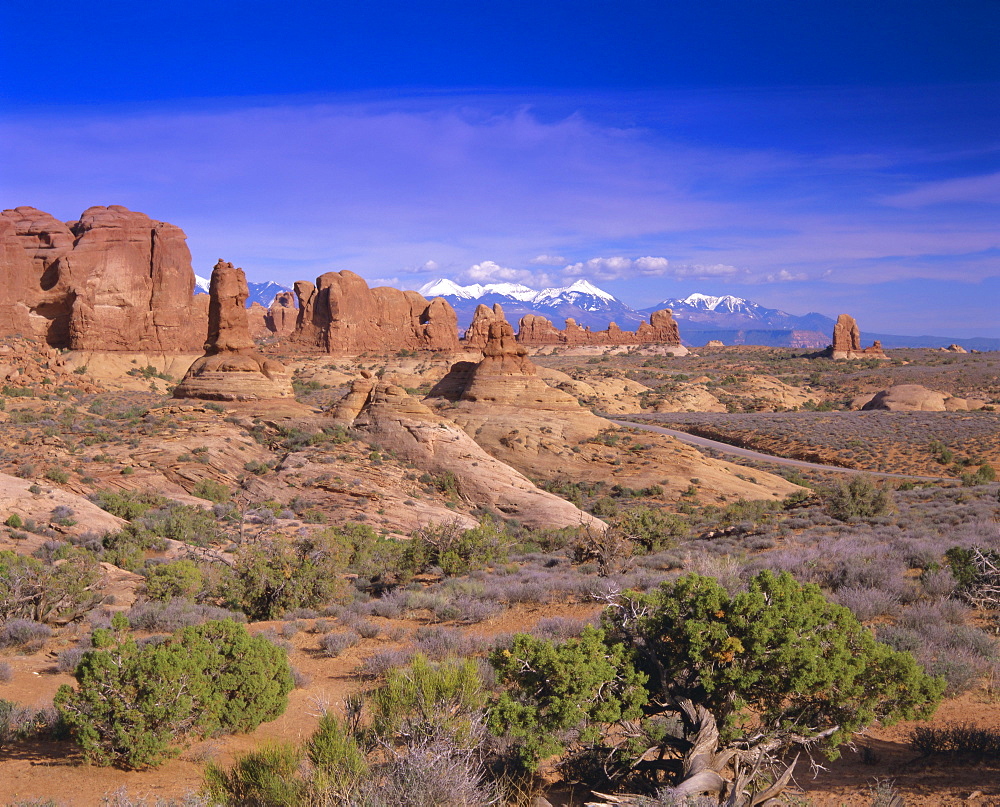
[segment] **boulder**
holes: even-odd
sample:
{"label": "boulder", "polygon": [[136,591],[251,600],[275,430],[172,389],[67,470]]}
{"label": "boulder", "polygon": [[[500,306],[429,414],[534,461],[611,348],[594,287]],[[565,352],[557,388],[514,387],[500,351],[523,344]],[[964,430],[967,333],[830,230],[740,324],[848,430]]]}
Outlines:
{"label": "boulder", "polygon": [[869,401],[861,406],[861,410],[912,411],[972,411],[982,408],[985,402],[975,399],[965,399],[952,396],[946,393],[914,384],[904,384],[891,387],[874,394]]}
{"label": "boulder", "polygon": [[220,259],[213,270],[209,293],[208,338],[204,346],[205,355],[194,362],[174,392],[174,397],[232,401],[287,398],[294,397],[289,374],[281,363],[256,353],[249,331],[248,314],[245,305],[248,294],[246,279],[242,270]]}

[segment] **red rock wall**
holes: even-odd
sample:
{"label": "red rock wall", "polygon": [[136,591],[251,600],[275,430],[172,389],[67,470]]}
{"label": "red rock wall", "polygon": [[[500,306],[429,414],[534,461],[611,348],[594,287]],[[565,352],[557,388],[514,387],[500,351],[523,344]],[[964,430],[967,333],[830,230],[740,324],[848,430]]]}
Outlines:
{"label": "red rock wall", "polygon": [[669,309],[653,312],[648,323],[642,323],[637,331],[624,331],[613,321],[606,330],[592,331],[588,328],[579,326],[573,319],[567,319],[564,330],[558,330],[547,318],[528,314],[520,320],[517,340],[523,344],[535,346],[548,345],[634,345],[656,343],[680,345],[679,328]]}
{"label": "red rock wall", "polygon": [[31,335],[43,338],[52,346],[78,349],[179,351],[198,350],[204,342],[208,321],[200,314],[204,307],[194,302],[194,274],[183,230],[119,206],[89,208],[77,222],[62,223],[47,214],[26,206],[0,213],[0,276],[5,290],[0,294],[0,336],[25,332],[26,323]]}
{"label": "red rock wall", "polygon": [[296,328],[289,340],[305,348],[343,355],[372,351],[379,352],[409,349],[453,351],[458,348],[457,317],[450,305],[440,297],[429,302],[415,291],[403,291],[389,287],[369,288],[364,279],[349,271],[326,273],[318,278],[315,285],[306,281],[299,281],[294,284],[299,306]]}

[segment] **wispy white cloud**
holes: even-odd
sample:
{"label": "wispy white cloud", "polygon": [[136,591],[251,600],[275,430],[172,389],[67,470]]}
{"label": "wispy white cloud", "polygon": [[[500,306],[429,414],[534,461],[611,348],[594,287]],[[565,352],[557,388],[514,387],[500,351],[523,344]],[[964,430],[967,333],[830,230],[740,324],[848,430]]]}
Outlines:
{"label": "wispy white cloud", "polygon": [[923,183],[910,190],[884,197],[884,204],[904,208],[916,208],[944,204],[1000,204],[1000,172],[990,174],[957,178]]}
{"label": "wispy white cloud", "polygon": [[567,263],[566,259],[561,256],[555,256],[546,254],[542,254],[534,257],[528,262],[534,265],[561,266]]}
{"label": "wispy white cloud", "polygon": [[461,280],[468,283],[491,283],[508,282],[539,286],[547,285],[550,277],[545,273],[540,273],[534,270],[513,268],[500,265],[493,260],[486,260],[474,265],[460,273]]}

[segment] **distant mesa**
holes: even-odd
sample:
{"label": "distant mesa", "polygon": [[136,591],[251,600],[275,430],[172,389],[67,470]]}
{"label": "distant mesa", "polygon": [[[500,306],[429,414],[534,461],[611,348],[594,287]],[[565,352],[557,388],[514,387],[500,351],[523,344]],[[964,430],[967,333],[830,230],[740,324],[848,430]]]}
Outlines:
{"label": "distant mesa", "polygon": [[877,340],[869,348],[861,349],[860,331],[854,318],[847,314],[840,314],[833,330],[833,342],[826,352],[835,360],[856,359],[888,359],[882,348],[881,342]]}
{"label": "distant mesa", "polygon": [[299,280],[293,285],[298,301],[298,312],[295,329],[288,341],[306,350],[316,350],[339,355],[351,355],[368,351],[423,350],[451,351],[458,350],[457,318],[451,306],[442,297],[429,301],[417,292],[386,287],[370,288],[363,278],[349,270],[322,274],[314,283]]}
{"label": "distant mesa", "polygon": [[245,303],[248,293],[246,279],[242,270],[220,259],[214,268],[211,279],[208,318],[208,339],[204,345],[205,355],[195,361],[174,392],[174,397],[232,401],[289,398],[293,397],[290,375],[280,362],[257,353],[250,333]]}

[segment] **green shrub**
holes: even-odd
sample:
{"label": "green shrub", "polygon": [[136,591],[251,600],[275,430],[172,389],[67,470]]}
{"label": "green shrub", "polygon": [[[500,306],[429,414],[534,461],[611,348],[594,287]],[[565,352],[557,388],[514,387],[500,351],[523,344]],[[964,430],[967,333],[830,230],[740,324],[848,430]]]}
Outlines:
{"label": "green shrub", "polygon": [[301,803],[305,795],[305,782],[297,775],[302,756],[302,750],[292,744],[281,743],[269,745],[238,757],[231,768],[227,770],[213,763],[207,764],[204,775],[205,793],[213,804],[230,805],[237,807],[292,807]]}
{"label": "green shrub", "polygon": [[227,486],[214,480],[208,479],[202,479],[196,484],[192,490],[192,495],[217,503],[221,503],[229,501],[232,495],[231,489]]}
{"label": "green shrub", "polygon": [[479,739],[476,730],[481,723],[487,700],[483,682],[473,659],[449,660],[435,664],[419,653],[408,666],[389,670],[384,683],[370,694],[371,724],[367,732],[378,741],[391,743],[400,738],[413,745],[427,740],[447,738],[462,748],[474,745]]}
{"label": "green shrub", "polygon": [[609,727],[622,721],[638,719],[646,699],[646,675],[637,671],[629,663],[623,646],[610,647],[604,642],[604,632],[588,626],[580,637],[558,644],[526,634],[515,635],[512,647],[495,650],[489,659],[506,691],[500,695],[490,713],[490,727],[495,734],[515,739],[517,753],[527,768],[535,769],[542,758],[564,751],[569,741],[592,746],[599,744]]}
{"label": "green shrub", "polygon": [[252,621],[274,619],[288,611],[298,608],[312,608],[331,603],[342,596],[346,586],[342,578],[351,550],[334,536],[321,533],[290,543],[279,539],[244,545],[237,551],[233,565],[225,568],[220,577],[216,594],[226,606],[244,612]]}
{"label": "green shrub", "polygon": [[62,562],[56,565],[48,565],[35,558],[18,555],[10,551],[0,552],[0,622],[15,618],[31,619],[40,622],[68,622],[80,616],[99,602],[102,596],[93,590],[101,575],[99,563],[93,555],[83,550],[72,548],[61,553]]}
{"label": "green shrub", "polygon": [[66,471],[59,468],[52,467],[47,469],[45,474],[45,478],[53,482],[60,484],[64,484],[68,482],[70,477]]}
{"label": "green shrub", "polygon": [[9,516],[5,522],[6,527],[7,526],[15,529],[19,529],[23,527],[24,523],[22,519],[18,514],[14,513]]}
{"label": "green shrub", "polygon": [[204,581],[204,575],[197,564],[190,560],[183,559],[153,566],[146,578],[145,585],[146,594],[151,600],[168,601],[176,598],[191,599],[202,589]]}
{"label": "green shrub", "polygon": [[858,475],[851,478],[848,482],[840,484],[828,493],[826,499],[826,509],[831,516],[845,522],[851,518],[873,518],[893,512],[894,508],[891,492],[880,488],[868,477]]}
{"label": "green shrub", "polygon": [[126,632],[127,622],[121,614],[112,620],[113,630],[96,629],[92,638],[93,649],[84,654],[75,671],[77,689],[64,684],[55,695],[55,707],[90,763],[136,768],[156,766],[179,751],[176,743],[193,733],[214,733],[220,731],[248,731],[282,713],[287,705],[287,696],[293,686],[285,653],[262,637],[250,637],[244,626],[229,621],[209,623],[181,630],[163,642],[139,645]]}
{"label": "green shrub", "polygon": [[152,509],[162,507],[167,501],[165,497],[150,491],[130,490],[132,491],[98,491],[90,496],[91,500],[100,507],[113,515],[130,521],[143,515]]}
{"label": "green shrub", "polygon": [[454,523],[427,527],[414,534],[403,552],[402,564],[408,572],[419,573],[435,566],[441,569],[447,576],[458,575],[506,562],[511,542],[501,523],[491,518],[484,518],[479,526],[466,530]]}
{"label": "green shrub", "polygon": [[315,789],[334,797],[340,803],[347,803],[349,794],[354,791],[368,773],[369,765],[366,756],[356,740],[341,720],[329,712],[323,712],[318,727],[306,744],[306,753],[314,769],[312,784]]}

